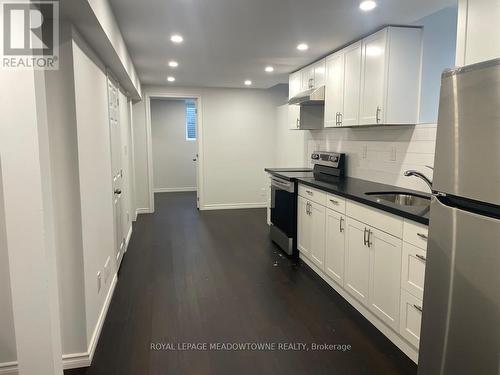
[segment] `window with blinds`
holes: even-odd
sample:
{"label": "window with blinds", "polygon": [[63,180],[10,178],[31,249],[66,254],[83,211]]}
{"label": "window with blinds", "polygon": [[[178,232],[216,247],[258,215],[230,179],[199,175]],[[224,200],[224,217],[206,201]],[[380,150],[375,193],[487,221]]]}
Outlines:
{"label": "window with blinds", "polygon": [[186,140],[192,141],[196,140],[196,124],[197,120],[196,105],[195,101],[191,100],[186,100],[185,103],[186,130]]}

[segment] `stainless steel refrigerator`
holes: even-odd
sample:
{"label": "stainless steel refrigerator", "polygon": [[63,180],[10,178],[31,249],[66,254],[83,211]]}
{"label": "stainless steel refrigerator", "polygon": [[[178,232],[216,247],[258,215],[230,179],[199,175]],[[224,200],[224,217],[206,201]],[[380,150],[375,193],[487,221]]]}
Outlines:
{"label": "stainless steel refrigerator", "polygon": [[498,59],[445,72],[442,77],[436,148],[433,193],[431,205],[429,240],[428,244],[418,374],[423,375],[500,374],[500,59]]}

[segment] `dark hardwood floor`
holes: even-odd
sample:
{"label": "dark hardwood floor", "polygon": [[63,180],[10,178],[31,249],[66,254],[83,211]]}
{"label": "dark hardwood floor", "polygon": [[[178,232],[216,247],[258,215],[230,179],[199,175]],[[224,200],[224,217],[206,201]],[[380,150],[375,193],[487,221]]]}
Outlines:
{"label": "dark hardwood floor", "polygon": [[[156,214],[140,215],[120,271],[118,282],[91,367],[65,372],[72,375],[223,374],[416,374],[416,366],[386,338],[311,270],[305,265],[295,265],[282,255],[269,240],[264,209],[205,211],[196,211],[194,193],[155,194]],[[313,343],[342,344],[351,345],[351,351],[279,351],[151,350],[151,343],[170,343],[175,346],[184,343],[305,343],[310,349]]]}

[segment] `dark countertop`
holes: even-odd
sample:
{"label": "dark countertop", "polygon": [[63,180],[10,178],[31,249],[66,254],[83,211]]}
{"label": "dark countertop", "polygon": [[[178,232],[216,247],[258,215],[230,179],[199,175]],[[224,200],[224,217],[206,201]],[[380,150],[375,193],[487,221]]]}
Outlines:
{"label": "dark countertop", "polygon": [[412,190],[355,178],[345,177],[338,178],[338,180],[333,182],[325,182],[316,180],[311,176],[306,177],[297,177],[298,182],[330,193],[335,194],[372,207],[427,225],[429,224],[429,208],[420,206],[404,206],[385,201],[378,202],[375,197],[364,194],[367,192],[408,192],[421,196],[430,197],[430,194],[428,194]]}
{"label": "dark countertop", "polygon": [[289,181],[294,181],[300,178],[304,178],[313,177],[312,168],[265,168],[265,171],[275,176],[283,179]]}

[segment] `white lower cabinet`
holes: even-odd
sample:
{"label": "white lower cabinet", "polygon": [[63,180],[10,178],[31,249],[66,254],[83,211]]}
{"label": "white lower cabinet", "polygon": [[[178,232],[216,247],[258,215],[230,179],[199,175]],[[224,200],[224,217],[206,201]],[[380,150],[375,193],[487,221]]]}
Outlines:
{"label": "white lower cabinet", "polygon": [[403,250],[402,271],[401,284],[402,288],[421,299],[423,298],[424,284],[425,273],[426,251],[405,242],[403,245]]}
{"label": "white lower cabinet", "polygon": [[425,250],[403,241],[403,238],[410,239],[417,243],[418,235],[413,236],[412,226],[418,229],[418,233],[426,231],[426,227],[419,224],[405,222],[407,229],[403,235],[403,219],[394,215],[302,185],[300,184],[298,202],[298,248],[305,262],[310,265],[341,294],[388,337],[416,362],[418,357],[418,352],[425,268]]}
{"label": "white lower cabinet", "polygon": [[320,268],[323,269],[325,257],[325,218],[326,208],[323,206],[299,196],[298,201],[298,216],[297,221],[298,241],[298,248],[301,253],[306,256]]}
{"label": "white lower cabinet", "polygon": [[344,215],[330,209],[327,209],[326,216],[326,232],[325,255],[325,262],[324,269],[325,273],[341,286],[343,286],[344,282],[345,250],[345,236],[346,220]]}
{"label": "white lower cabinet", "polygon": [[309,203],[304,197],[298,196],[297,213],[297,246],[300,253],[310,258],[310,252],[312,233],[311,221],[309,218]]}
{"label": "white lower cabinet", "polygon": [[370,259],[370,254],[369,249],[366,243],[367,226],[360,222],[351,218],[347,218],[346,224],[347,238],[345,252],[345,279],[344,286],[347,292],[348,292],[366,306],[368,306]]}
{"label": "white lower cabinet", "polygon": [[400,314],[401,318],[400,325],[400,334],[409,342],[414,346],[418,348],[419,344],[422,313],[422,301],[406,291],[404,289],[401,294],[401,307]]}
{"label": "white lower cabinet", "polygon": [[400,288],[401,272],[402,240],[374,228],[368,228],[367,242],[370,252],[370,278],[369,307],[371,311],[389,326],[397,331],[399,326],[400,300],[401,286]]}
{"label": "white lower cabinet", "polygon": [[312,230],[311,232],[312,234],[310,250],[311,260],[322,270],[324,266],[325,256],[325,218],[326,208],[319,204],[312,202],[310,204],[310,212],[309,217],[311,221]]}

